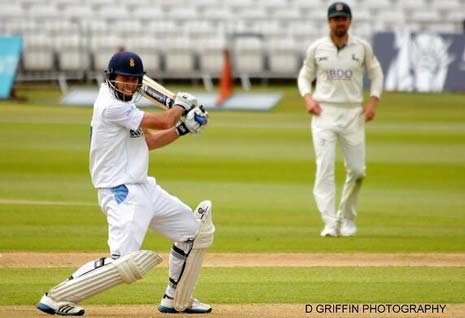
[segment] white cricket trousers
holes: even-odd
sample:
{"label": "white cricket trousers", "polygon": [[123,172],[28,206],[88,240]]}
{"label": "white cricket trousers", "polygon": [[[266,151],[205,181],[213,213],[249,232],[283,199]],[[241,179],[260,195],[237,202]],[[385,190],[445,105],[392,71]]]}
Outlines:
{"label": "white cricket trousers", "polygon": [[[336,227],[338,222],[344,219],[355,220],[356,214],[356,205],[362,182],[365,175],[365,121],[362,107],[346,107],[325,105],[321,103],[322,111],[319,116],[313,116],[311,124],[313,141],[316,158],[316,175],[313,193],[324,224]],[[335,177],[336,145],[338,140],[343,152],[346,177],[338,210],[336,212],[335,194],[336,196]]]}
{"label": "white cricket trousers", "polygon": [[149,228],[159,233],[173,242],[183,242],[194,239],[199,229],[199,221],[196,220],[190,207],[176,197],[171,195],[157,185],[154,178],[148,177],[146,182],[141,184],[126,184],[111,189],[107,188],[98,190],[98,198],[100,206],[108,221],[108,244],[113,257],[122,256],[140,249],[147,231]]}

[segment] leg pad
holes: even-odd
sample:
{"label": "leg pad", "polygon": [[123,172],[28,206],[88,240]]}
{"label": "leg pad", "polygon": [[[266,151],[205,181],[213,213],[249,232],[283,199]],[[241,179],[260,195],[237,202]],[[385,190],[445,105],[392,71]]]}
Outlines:
{"label": "leg pad", "polygon": [[76,278],[71,278],[51,289],[48,293],[49,297],[56,301],[67,301],[77,303],[94,295],[102,292],[122,283],[131,283],[141,278],[152,268],[160,263],[162,259],[158,254],[152,251],[142,250],[125,255],[110,263],[88,272]]}
{"label": "leg pad", "polygon": [[186,261],[184,270],[180,279],[177,285],[174,297],[174,307],[177,311],[181,312],[187,309],[191,305],[192,297],[196,285],[203,261],[205,255],[209,246],[213,243],[215,228],[212,221],[211,208],[211,202],[207,200],[200,203],[194,212],[195,216],[201,221],[200,225],[199,232],[194,241],[192,250],[189,254]]}

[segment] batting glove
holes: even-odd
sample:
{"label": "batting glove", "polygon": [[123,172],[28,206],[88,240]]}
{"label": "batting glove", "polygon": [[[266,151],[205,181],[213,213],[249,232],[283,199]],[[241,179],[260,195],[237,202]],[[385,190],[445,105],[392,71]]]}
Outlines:
{"label": "batting glove", "polygon": [[184,92],[178,92],[175,97],[174,104],[174,106],[178,106],[183,108],[184,110],[184,115],[186,115],[189,111],[190,110],[198,106],[198,101],[196,97],[188,93]]}
{"label": "batting glove", "polygon": [[196,107],[192,109],[188,112],[184,121],[180,121],[176,126],[176,131],[179,136],[182,136],[186,134],[191,133],[195,135],[200,133],[203,128],[207,125],[208,121],[208,112],[201,105],[200,107]]}

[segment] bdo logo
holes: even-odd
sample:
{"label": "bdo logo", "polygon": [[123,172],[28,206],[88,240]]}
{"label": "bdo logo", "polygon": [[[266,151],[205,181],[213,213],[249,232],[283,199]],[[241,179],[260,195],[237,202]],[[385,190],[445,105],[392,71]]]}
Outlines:
{"label": "bdo logo", "polygon": [[328,75],[329,79],[334,80],[349,80],[351,79],[353,74],[352,70],[335,69],[332,69],[328,70]]}

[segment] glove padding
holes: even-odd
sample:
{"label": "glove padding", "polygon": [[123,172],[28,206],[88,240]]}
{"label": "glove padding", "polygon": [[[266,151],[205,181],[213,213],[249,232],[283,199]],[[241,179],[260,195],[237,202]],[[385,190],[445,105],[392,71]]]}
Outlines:
{"label": "glove padding", "polygon": [[176,126],[176,130],[179,136],[182,136],[188,133],[199,134],[203,128],[207,125],[208,121],[208,112],[204,109],[202,105],[196,107],[192,109],[188,112],[184,121],[180,121]]}
{"label": "glove padding", "polygon": [[182,107],[184,110],[184,114],[186,114],[192,109],[198,106],[198,101],[196,97],[188,93],[184,92],[178,92],[175,97],[174,103],[175,107],[176,105]]}

